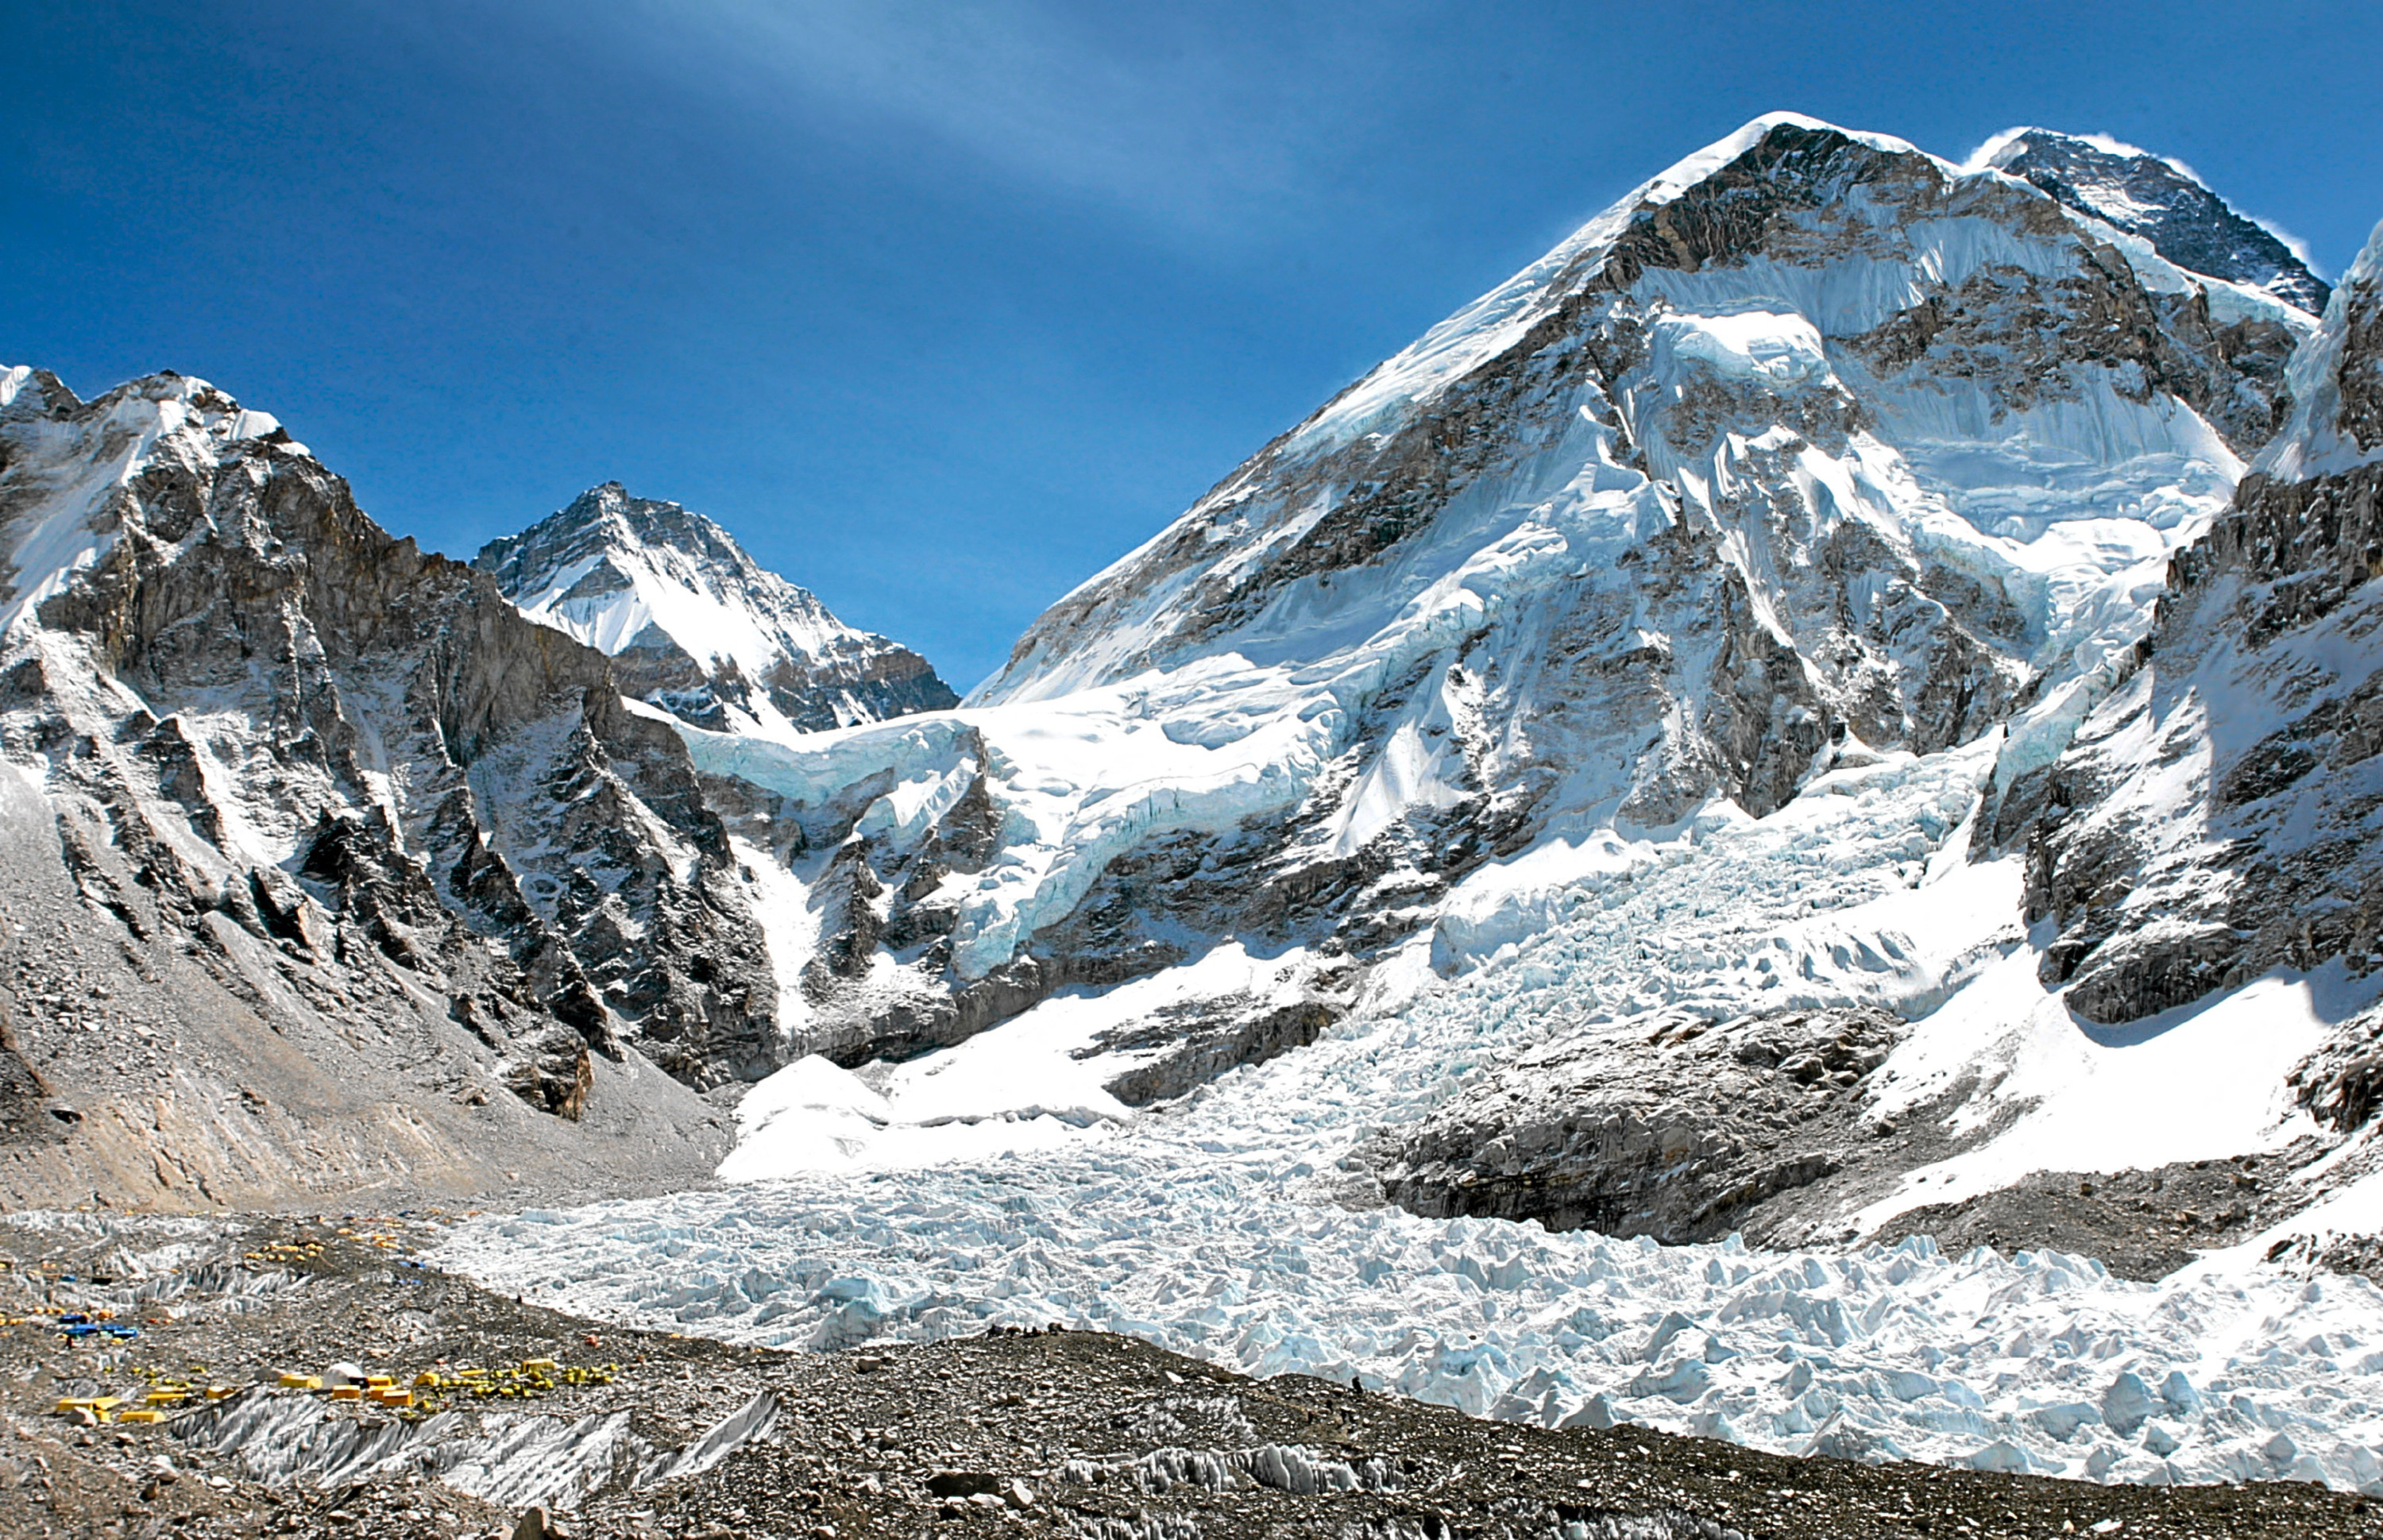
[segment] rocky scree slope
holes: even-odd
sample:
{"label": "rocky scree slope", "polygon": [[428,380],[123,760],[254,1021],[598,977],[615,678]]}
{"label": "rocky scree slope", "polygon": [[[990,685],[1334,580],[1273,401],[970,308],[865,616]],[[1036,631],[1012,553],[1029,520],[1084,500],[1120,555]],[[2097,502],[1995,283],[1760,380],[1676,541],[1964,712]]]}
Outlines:
{"label": "rocky scree slope", "polygon": [[611,658],[614,678],[624,692],[696,725],[716,730],[808,731],[847,726],[957,705],[958,698],[920,655],[885,638],[845,625],[811,594],[759,566],[720,525],[674,503],[632,497],[617,483],[605,483],[522,534],[489,542],[474,560],[528,616],[582,640]]}
{"label": "rocky scree slope", "polygon": [[[2285,361],[2315,319],[2262,290],[2180,267],[2143,242],[1993,168],[1964,170],[1896,141],[1779,116],[1679,164],[1265,448],[1159,536],[1059,602],[1022,637],[1007,667],[957,712],[795,742],[684,730],[733,837],[773,881],[779,955],[807,957],[783,1007],[792,1042],[849,1065],[953,1044],[1068,986],[1101,989],[1200,957],[1223,938],[1296,962],[1306,993],[1288,1029],[1279,993],[1177,1004],[1168,1029],[1209,1069],[1294,1046],[1349,1008],[1370,963],[1426,933],[1443,967],[1468,967],[1533,921],[1500,890],[1527,854],[1661,834],[1717,802],[1764,816],[1831,767],[1946,748],[2015,723],[1991,799],[2035,779],[2141,634],[2170,549],[2197,534],[2286,414]],[[1125,1030],[1117,1084],[1149,1078],[1148,1031]],[[2002,835],[2016,838],[2033,802],[2019,797]]]}
{"label": "rocky scree slope", "polygon": [[[389,536],[356,509],[345,487],[271,421],[200,381],[160,374],[83,403],[51,376],[20,367],[0,374],[0,538],[12,561],[0,622],[0,772],[20,863],[7,874],[26,976],[14,997],[13,1040],[60,1095],[79,1083],[114,1106],[155,1104],[118,1121],[136,1193],[188,1155],[224,1191],[275,1186],[310,1164],[308,1105],[363,1145],[295,1186],[367,1179],[391,1164],[426,1183],[490,1184],[485,1164],[533,1165],[560,1135],[520,1127],[586,1117],[609,1088],[616,1104],[595,1121],[633,1142],[613,1152],[661,1170],[717,1134],[716,1119],[661,1072],[697,1087],[766,1072],[777,1060],[768,958],[683,746],[669,729],[629,708],[603,655],[521,614],[487,577]],[[138,1040],[161,1048],[144,1077],[110,1078],[93,1066]],[[50,1171],[105,1159],[94,1106]],[[592,1127],[575,1169],[607,1159]],[[486,1146],[492,1116],[515,1148]],[[492,1096],[536,1116],[488,1114]]]}

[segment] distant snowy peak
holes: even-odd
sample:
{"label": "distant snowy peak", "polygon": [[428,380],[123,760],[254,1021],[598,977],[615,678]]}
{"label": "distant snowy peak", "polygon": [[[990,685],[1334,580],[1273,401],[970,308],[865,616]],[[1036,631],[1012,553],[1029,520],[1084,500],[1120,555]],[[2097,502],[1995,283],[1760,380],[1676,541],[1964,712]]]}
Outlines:
{"label": "distant snowy peak", "polygon": [[2263,290],[2314,315],[2325,310],[2330,288],[2276,234],[2233,209],[2181,165],[2111,140],[2030,128],[2010,130],[1988,142],[1977,163],[2021,179],[2067,205],[2148,240],[2162,256],[2186,269]]}
{"label": "distant snowy peak", "polygon": [[920,655],[886,638],[844,624],[812,594],[756,563],[719,524],[675,503],[633,497],[619,483],[608,481],[524,533],[488,543],[474,561],[526,615],[612,656],[624,689],[692,723],[716,730],[776,733],[831,729],[952,706],[957,698]]}

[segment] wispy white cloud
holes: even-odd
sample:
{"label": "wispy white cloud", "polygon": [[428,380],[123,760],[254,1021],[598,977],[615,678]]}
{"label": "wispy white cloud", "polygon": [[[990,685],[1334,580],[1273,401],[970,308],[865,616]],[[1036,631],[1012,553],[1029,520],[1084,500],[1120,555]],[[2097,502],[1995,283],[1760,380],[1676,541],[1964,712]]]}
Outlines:
{"label": "wispy white cloud", "polygon": [[1334,88],[1367,72],[1401,6],[1369,6],[1362,26],[1325,9],[1243,23],[1158,8],[1073,9],[1035,0],[1002,6],[937,4],[920,0],[645,0],[636,30],[663,37],[684,70],[712,72],[889,128],[926,133],[1026,184],[1095,198],[1168,223],[1219,231],[1311,194],[1330,181],[1333,163],[1348,152],[1354,93]]}

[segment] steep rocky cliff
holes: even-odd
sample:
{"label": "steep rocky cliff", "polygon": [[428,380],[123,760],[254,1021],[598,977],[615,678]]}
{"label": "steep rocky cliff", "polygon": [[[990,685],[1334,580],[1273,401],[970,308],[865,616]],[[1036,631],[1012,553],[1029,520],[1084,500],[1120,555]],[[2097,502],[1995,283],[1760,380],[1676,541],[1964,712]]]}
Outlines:
{"label": "steep rocky cliff", "polygon": [[2081,1013],[2097,1022],[2132,1021],[2241,983],[2279,965],[2305,970],[2339,956],[2362,974],[2383,961],[2382,872],[2374,822],[2383,794],[2383,656],[2373,637],[2383,606],[2370,581],[2383,567],[2383,231],[2335,293],[2319,334],[2294,363],[2294,418],[2243,481],[2234,506],[2171,564],[2167,592],[2126,684],[2088,720],[2054,773],[2047,812],[2031,848],[2030,918],[2052,918],[2061,932],[2044,960]]}

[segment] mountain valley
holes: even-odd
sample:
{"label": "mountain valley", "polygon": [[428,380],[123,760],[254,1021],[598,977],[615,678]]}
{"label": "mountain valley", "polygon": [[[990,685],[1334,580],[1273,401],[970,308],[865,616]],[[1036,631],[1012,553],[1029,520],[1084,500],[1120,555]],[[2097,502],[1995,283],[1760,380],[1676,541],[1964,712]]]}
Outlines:
{"label": "mountain valley", "polygon": [[1957,165],[1893,138],[1775,114],[1674,165],[1262,448],[1166,528],[1055,603],[964,699],[913,649],[848,625],[702,514],[606,482],[463,563],[389,534],[279,422],[191,377],[153,375],[85,401],[39,368],[0,370],[0,1184],[11,1208],[486,1207],[430,1254],[498,1295],[641,1328],[822,1350],[1065,1322],[1257,1374],[1306,1374],[1552,1429],[1647,1426],[1773,1451],[2136,1484],[2290,1479],[2383,1493],[2383,930],[2374,821],[2383,815],[2383,229],[2336,284],[2175,163],[2104,140],[2018,129]]}

